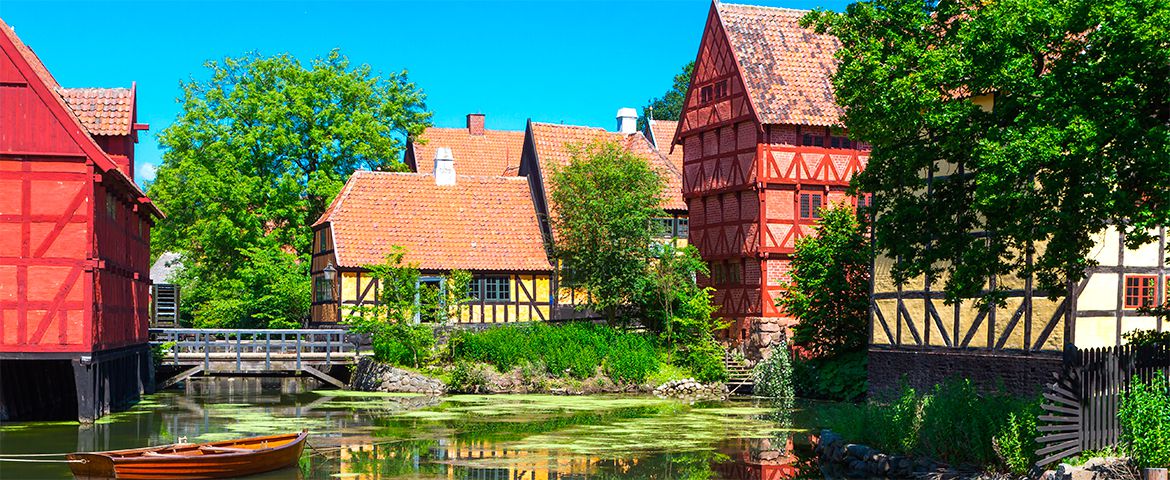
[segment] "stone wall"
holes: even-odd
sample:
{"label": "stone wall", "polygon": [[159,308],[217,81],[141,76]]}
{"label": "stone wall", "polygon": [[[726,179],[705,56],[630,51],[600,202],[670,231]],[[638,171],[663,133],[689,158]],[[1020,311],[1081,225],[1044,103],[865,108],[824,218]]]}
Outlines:
{"label": "stone wall", "polygon": [[1023,396],[1037,396],[1046,384],[1053,381],[1052,373],[1061,371],[1062,361],[1059,353],[985,352],[970,350],[944,349],[921,350],[870,348],[868,363],[868,382],[869,394],[881,396],[897,390],[903,382],[912,387],[922,389],[941,383],[949,378],[968,378],[981,388],[989,391],[1001,387],[1006,392]]}
{"label": "stone wall", "polygon": [[366,391],[421,393],[435,395],[445,393],[446,387],[441,381],[416,373],[374,361],[372,357],[363,357],[359,362],[353,374],[350,385],[353,390]]}

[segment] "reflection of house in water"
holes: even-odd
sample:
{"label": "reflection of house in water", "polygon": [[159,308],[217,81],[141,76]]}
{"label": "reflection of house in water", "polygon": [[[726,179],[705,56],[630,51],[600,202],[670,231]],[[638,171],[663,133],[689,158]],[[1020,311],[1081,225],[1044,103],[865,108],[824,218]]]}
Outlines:
{"label": "reflection of house in water", "polygon": [[441,440],[396,442],[385,444],[369,444],[342,446],[340,453],[340,474],[356,480],[374,480],[391,475],[411,473],[427,473],[452,479],[513,480],[557,480],[585,478],[595,473],[603,462],[614,463],[594,456],[560,455],[548,450],[533,451],[510,449],[489,440]]}

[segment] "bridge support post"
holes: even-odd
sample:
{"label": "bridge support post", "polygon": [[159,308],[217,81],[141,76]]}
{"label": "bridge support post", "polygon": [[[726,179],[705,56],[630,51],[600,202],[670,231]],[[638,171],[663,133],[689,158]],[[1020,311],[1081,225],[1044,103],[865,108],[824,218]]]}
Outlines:
{"label": "bridge support post", "polygon": [[127,408],[139,400],[141,394],[153,392],[152,361],[148,345],[142,344],[114,350],[79,356],[71,360],[77,407],[77,420],[82,423],[91,423],[109,413]]}

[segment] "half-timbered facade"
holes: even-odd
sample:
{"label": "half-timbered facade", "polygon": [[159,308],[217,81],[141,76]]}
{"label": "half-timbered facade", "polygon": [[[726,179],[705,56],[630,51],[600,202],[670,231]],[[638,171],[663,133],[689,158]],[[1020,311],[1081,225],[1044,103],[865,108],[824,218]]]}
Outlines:
{"label": "half-timbered facade", "polygon": [[[381,292],[379,282],[370,276],[366,266],[383,263],[396,246],[405,251],[404,262],[419,266],[422,282],[437,282],[453,269],[472,272],[471,302],[463,307],[452,323],[502,323],[550,320],[552,313],[552,271],[532,207],[532,197],[526,180],[520,177],[455,175],[449,164],[434,174],[355,171],[327,212],[313,226],[314,237],[312,261],[313,297],[311,315],[314,325],[336,324],[352,314],[356,306],[377,304]],[[324,272],[331,264],[339,274],[330,282]]]}
{"label": "half-timbered facade", "polygon": [[835,103],[830,80],[835,68],[836,39],[801,27],[799,21],[806,11],[778,8],[714,3],[710,9],[683,111],[671,140],[683,155],[683,191],[689,205],[689,239],[709,264],[711,273],[705,283],[715,288],[715,302],[721,306],[718,314],[732,322],[725,339],[746,347],[750,356],[762,355],[795,321],[775,306],[777,299],[789,281],[789,268],[796,241],[813,232],[820,208],[833,204],[858,205],[846,192],[850,179],[864,167],[868,159],[865,146],[852,142],[840,128],[842,111]]}
{"label": "half-timbered facade", "polygon": [[161,214],[133,181],[134,146],[138,131],[147,127],[136,122],[135,88],[105,89],[62,89],[30,48],[24,45],[9,26],[0,21],[0,309],[0,419],[64,417],[69,409],[81,420],[91,420],[131,402],[150,384],[147,329],[149,306],[149,229]]}

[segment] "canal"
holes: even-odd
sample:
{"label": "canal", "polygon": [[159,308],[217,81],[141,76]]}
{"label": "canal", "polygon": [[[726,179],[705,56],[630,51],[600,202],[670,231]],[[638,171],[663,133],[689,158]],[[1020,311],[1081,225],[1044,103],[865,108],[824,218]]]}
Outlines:
{"label": "canal", "polygon": [[[458,395],[440,397],[322,390],[302,393],[260,388],[257,384],[207,385],[149,395],[131,410],[107,416],[91,427],[72,422],[0,423],[0,455],[121,449],[185,441],[198,442],[307,430],[312,433],[299,467],[248,478],[265,479],[387,479],[414,478],[539,480],[573,478],[626,478],[689,479],[710,478],[761,479],[792,478],[807,468],[808,437],[812,423],[809,409],[777,409],[758,399],[688,402],[644,396]],[[0,479],[41,479],[72,478],[65,464],[0,462]]]}

